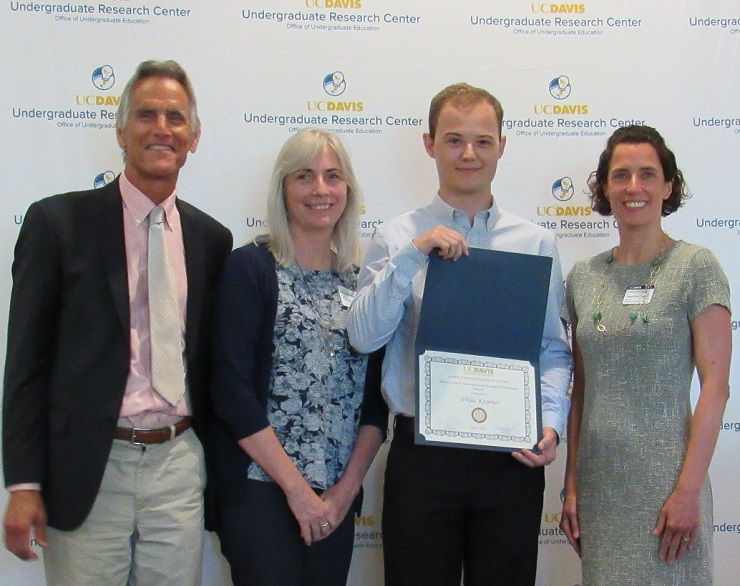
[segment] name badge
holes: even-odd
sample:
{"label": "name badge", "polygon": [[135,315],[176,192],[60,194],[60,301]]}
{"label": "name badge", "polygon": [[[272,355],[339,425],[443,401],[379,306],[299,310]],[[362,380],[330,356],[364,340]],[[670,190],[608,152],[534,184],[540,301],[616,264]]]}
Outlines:
{"label": "name badge", "polygon": [[650,303],[655,289],[655,285],[636,285],[634,286],[629,286],[626,291],[623,300],[623,305],[645,305]]}
{"label": "name badge", "polygon": [[338,288],[340,296],[340,300],[343,306],[348,308],[351,304],[355,296],[355,292],[345,287],[340,285]]}

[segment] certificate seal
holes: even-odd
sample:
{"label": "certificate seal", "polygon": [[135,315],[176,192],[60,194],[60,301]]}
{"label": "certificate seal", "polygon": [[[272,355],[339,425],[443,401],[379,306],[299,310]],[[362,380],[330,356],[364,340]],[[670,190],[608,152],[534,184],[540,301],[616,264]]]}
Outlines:
{"label": "certificate seal", "polygon": [[473,420],[478,423],[483,423],[487,419],[487,415],[486,411],[482,408],[478,407],[473,410],[471,415]]}

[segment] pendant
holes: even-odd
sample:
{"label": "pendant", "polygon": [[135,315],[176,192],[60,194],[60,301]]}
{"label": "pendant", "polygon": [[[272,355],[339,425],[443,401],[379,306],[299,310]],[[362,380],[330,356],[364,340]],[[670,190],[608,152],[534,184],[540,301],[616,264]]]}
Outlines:
{"label": "pendant", "polygon": [[330,340],[326,339],[324,345],[324,354],[330,358],[334,358],[336,354],[335,350],[334,345]]}
{"label": "pendant", "polygon": [[602,313],[599,311],[595,311],[592,315],[597,331],[602,332],[602,333],[606,331],[606,326],[601,323]]}
{"label": "pendant", "polygon": [[325,336],[324,347],[324,354],[330,358],[334,358],[344,347],[342,340],[334,338],[332,334],[327,333]]}

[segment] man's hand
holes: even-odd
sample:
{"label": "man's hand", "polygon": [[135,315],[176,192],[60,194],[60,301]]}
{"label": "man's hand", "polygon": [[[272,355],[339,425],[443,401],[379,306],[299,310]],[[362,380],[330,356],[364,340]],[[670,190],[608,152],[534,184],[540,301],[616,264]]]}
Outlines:
{"label": "man's hand", "polygon": [[7,549],[22,560],[35,560],[39,556],[31,549],[31,536],[42,547],[46,547],[46,535],[47,517],[40,491],[36,490],[21,490],[11,492],[4,520],[5,536],[5,544]]}
{"label": "man's hand", "polygon": [[545,427],[543,430],[543,439],[537,445],[538,450],[540,450],[540,454],[537,454],[531,450],[525,449],[518,452],[512,452],[512,456],[521,463],[531,467],[545,466],[555,460],[557,443],[557,434],[553,428]]}
{"label": "man's hand", "polygon": [[438,255],[445,259],[458,260],[461,256],[470,254],[466,243],[464,235],[443,225],[439,225],[425,233],[412,240],[412,242],[419,251],[427,256],[431,254],[434,249],[438,249]]}

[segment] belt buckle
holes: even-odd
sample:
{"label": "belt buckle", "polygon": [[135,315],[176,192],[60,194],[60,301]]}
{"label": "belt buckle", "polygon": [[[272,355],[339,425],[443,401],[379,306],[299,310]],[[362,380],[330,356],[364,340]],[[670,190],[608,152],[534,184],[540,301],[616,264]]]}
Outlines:
{"label": "belt buckle", "polygon": [[131,443],[138,446],[142,446],[143,447],[147,445],[145,442],[141,441],[137,441],[136,437],[137,433],[135,432],[140,431],[146,431],[144,430],[138,430],[140,429],[134,427],[132,430]]}

